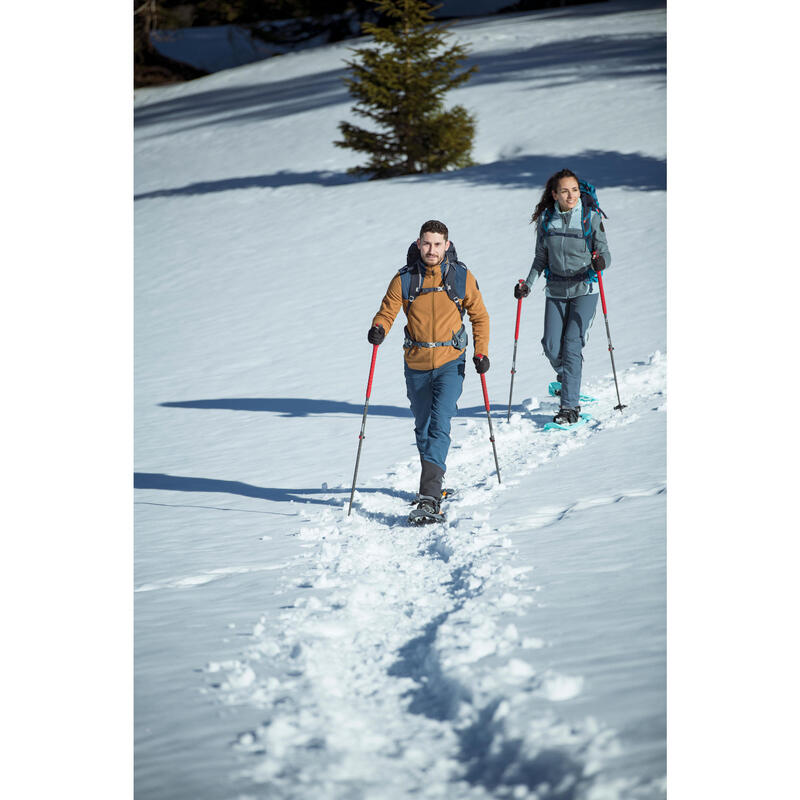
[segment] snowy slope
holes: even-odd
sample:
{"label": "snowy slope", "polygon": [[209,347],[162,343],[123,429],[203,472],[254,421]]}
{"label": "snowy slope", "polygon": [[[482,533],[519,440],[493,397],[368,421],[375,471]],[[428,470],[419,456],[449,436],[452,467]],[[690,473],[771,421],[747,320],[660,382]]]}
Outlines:
{"label": "snowy slope", "polygon": [[[292,43],[274,43],[254,36],[248,28],[237,25],[215,25],[217,26],[154,30],[151,34],[151,41],[156,50],[163,55],[209,72],[214,72],[232,68],[278,55],[318,46],[330,40],[327,32]],[[454,18],[490,14],[510,5],[506,0],[445,0],[432,11],[435,18]],[[360,25],[355,15],[349,19],[349,29],[353,35],[359,35]],[[274,24],[278,26],[285,24],[285,20]]]}
{"label": "snowy slope", "polygon": [[[612,3],[458,23],[453,29],[482,70],[450,98],[477,113],[476,167],[445,175],[366,182],[345,175],[358,156],[334,147],[338,121],[352,117],[341,79],[348,44],[287,55],[182,85],[136,92],[136,315],[135,381],[136,795],[141,798],[326,797],[426,797],[661,798],[665,771],[665,273],[664,8],[646,3]],[[353,515],[346,515],[371,350],[364,337],[383,292],[424,219],[443,218],[462,258],[477,275],[492,322],[488,382],[503,484],[497,482],[479,380],[468,370],[448,466],[448,483],[459,488],[443,528],[416,530],[402,525],[416,486],[418,464],[402,374],[401,324],[379,350]],[[618,414],[603,321],[598,318],[585,351],[585,390],[597,397],[592,424],[572,435],[542,432],[554,404],[545,389],[552,375],[540,349],[543,297],[539,286],[523,306],[512,419],[505,419],[515,310],[511,287],[529,268],[533,243],[529,214],[549,173],[567,163],[598,185],[614,261],[605,280],[624,414]]]}

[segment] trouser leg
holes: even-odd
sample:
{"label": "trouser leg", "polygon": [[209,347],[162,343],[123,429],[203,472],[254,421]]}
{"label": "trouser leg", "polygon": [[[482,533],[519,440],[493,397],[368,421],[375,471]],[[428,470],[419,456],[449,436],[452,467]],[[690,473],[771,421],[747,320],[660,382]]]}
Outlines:
{"label": "trouser leg", "polygon": [[593,294],[577,297],[566,301],[568,305],[561,342],[561,371],[562,375],[561,400],[562,407],[573,408],[579,406],[583,359],[582,350],[588,339],[588,332],[595,317],[598,295]]}
{"label": "trouser leg", "polygon": [[425,460],[439,465],[443,470],[447,469],[445,463],[451,440],[450,434],[452,417],[457,414],[457,402],[462,392],[465,372],[465,363],[463,359],[456,359],[434,370],[433,395],[427,445],[424,455]]}
{"label": "trouser leg", "polygon": [[441,489],[450,442],[451,419],[457,412],[457,403],[462,391],[465,372],[464,359],[457,359],[434,370],[427,372],[406,369],[407,392],[415,420],[415,434],[422,465],[420,493],[438,497],[441,493]]}
{"label": "trouser leg", "polygon": [[562,362],[562,340],[568,305],[568,301],[550,297],[546,297],[545,303],[544,326],[544,333],[541,342],[545,354],[556,373],[559,380],[561,380]]}
{"label": "trouser leg", "polygon": [[429,423],[433,398],[432,385],[432,373],[428,371],[411,370],[406,366],[405,371],[407,394],[414,419],[414,431],[418,450],[421,458],[423,458],[427,445]]}

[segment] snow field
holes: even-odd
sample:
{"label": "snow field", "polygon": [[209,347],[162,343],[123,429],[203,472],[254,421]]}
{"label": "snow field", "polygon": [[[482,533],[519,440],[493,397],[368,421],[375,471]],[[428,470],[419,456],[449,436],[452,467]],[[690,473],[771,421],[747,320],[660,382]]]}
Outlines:
{"label": "snow field", "polygon": [[[271,625],[263,618],[253,629],[253,642],[241,659],[206,666],[217,692],[227,704],[250,704],[265,712],[262,726],[237,734],[236,749],[247,756],[241,775],[267,788],[270,797],[299,798],[310,792],[332,798],[464,797],[546,798],[551,797],[626,798],[657,789],[654,783],[602,778],[603,766],[622,752],[614,731],[590,716],[568,724],[558,714],[558,705],[581,694],[584,678],[537,667],[536,653],[548,644],[534,637],[522,638],[512,619],[533,614],[541,588],[530,581],[531,566],[518,566],[509,527],[493,528],[488,508],[525,474],[551,459],[562,457],[621,425],[635,424],[640,413],[658,413],[664,385],[665,359],[657,352],[644,364],[621,375],[621,389],[630,406],[622,416],[611,408],[612,381],[606,379],[586,388],[598,397],[593,422],[575,433],[544,432],[532,411],[494,420],[505,485],[498,484],[482,454],[488,445],[487,425],[468,419],[448,468],[448,483],[468,487],[446,503],[447,524],[420,528],[403,525],[409,509],[407,486],[417,470],[414,460],[402,462],[377,482],[389,484],[387,490],[357,496],[352,517],[346,517],[346,507],[303,513],[305,522],[295,534],[310,552],[305,567],[293,583],[296,598]],[[531,530],[580,511],[621,501],[619,497],[583,497],[564,509],[542,508],[518,521],[518,528]],[[665,492],[664,484],[628,491],[626,497],[651,496]],[[276,661],[286,678],[274,678]]]}
{"label": "snow field", "polygon": [[[231,70],[182,86],[138,93],[136,143],[136,799],[277,798],[526,797],[541,800],[655,799],[664,796],[664,663],[665,357],[663,9],[610,3],[575,10],[462,22],[452,29],[470,45],[479,75],[450,99],[478,112],[477,166],[449,174],[370,182],[345,175],[358,157],[332,145],[351,104],[340,80],[346,47],[333,45]],[[346,515],[371,348],[364,337],[383,293],[423,219],[443,218],[462,258],[475,273],[491,317],[489,392],[503,484],[497,484],[481,389],[469,361],[446,477],[456,489],[445,527],[413,529],[404,524],[419,477],[402,369],[400,317],[379,351],[353,514]],[[584,391],[597,397],[590,424],[573,433],[543,433],[557,403],[545,393],[553,376],[541,352],[542,284],[524,301],[511,422],[505,416],[516,306],[510,287],[530,266],[534,235],[528,219],[546,176],[567,163],[598,185],[613,257],[605,282],[622,399],[629,407],[619,415],[600,310],[584,353]]]}

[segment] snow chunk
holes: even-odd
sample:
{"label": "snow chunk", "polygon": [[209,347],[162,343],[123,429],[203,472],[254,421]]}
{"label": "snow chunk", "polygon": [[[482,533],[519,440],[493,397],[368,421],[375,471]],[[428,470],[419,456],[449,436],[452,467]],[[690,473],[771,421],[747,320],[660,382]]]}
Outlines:
{"label": "snow chunk", "polygon": [[503,671],[504,677],[512,683],[523,683],[534,677],[535,671],[528,663],[519,659],[511,658]]}
{"label": "snow chunk", "polygon": [[538,693],[551,701],[558,702],[569,700],[579,695],[582,691],[584,679],[580,676],[576,677],[572,677],[563,675],[553,674],[545,678]]}
{"label": "snow chunk", "polygon": [[540,649],[545,646],[545,642],[541,638],[535,637],[527,637],[522,640],[521,647],[524,649]]}

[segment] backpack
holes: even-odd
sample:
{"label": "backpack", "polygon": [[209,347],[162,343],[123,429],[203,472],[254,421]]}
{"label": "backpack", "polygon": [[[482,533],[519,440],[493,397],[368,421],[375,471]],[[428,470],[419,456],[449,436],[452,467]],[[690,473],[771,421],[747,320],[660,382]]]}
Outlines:
{"label": "backpack", "polygon": [[406,266],[398,270],[401,277],[402,296],[409,304],[421,294],[439,291],[445,291],[456,306],[462,319],[464,315],[463,301],[466,291],[467,266],[458,260],[454,245],[452,241],[446,253],[447,261],[447,270],[442,272],[443,287],[423,289],[424,270],[420,268],[420,254],[416,242],[412,242],[408,249]]}

